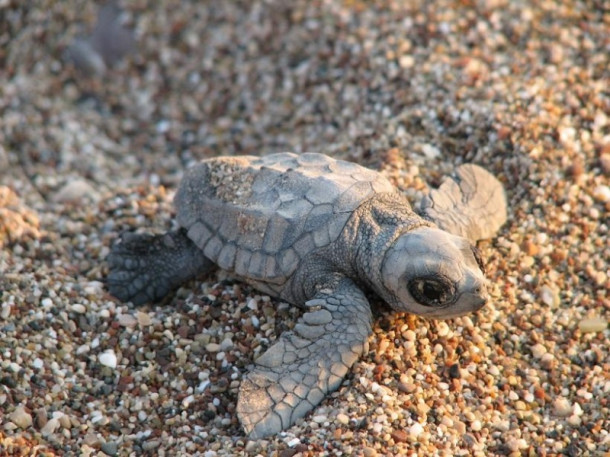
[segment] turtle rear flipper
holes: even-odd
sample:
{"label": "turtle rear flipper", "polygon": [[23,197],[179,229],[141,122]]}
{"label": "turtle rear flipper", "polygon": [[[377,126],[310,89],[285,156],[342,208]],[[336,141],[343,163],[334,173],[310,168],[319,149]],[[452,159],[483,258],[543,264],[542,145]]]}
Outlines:
{"label": "turtle rear flipper", "polygon": [[256,364],[243,380],[240,390],[237,408],[238,416],[249,438],[262,438],[279,432],[289,427],[315,407],[329,393],[337,389],[352,365],[367,348],[372,319],[369,304],[364,295],[350,279],[342,279],[331,289],[323,289],[305,305],[310,309],[304,314],[291,332],[284,332],[275,344],[256,360]]}
{"label": "turtle rear flipper", "polygon": [[503,186],[494,176],[479,166],[472,164],[465,164],[457,168],[455,179],[445,179],[439,188],[430,192],[422,201],[418,213],[422,216],[436,223],[440,228],[456,235],[462,236],[473,242],[482,239],[492,238],[507,219],[507,204]]}
{"label": "turtle rear flipper", "polygon": [[110,270],[107,280],[107,285],[111,294],[123,301],[130,301],[136,305],[160,300],[172,290],[192,278],[213,269],[214,265],[188,237],[183,229],[160,235],[126,233],[121,236],[120,242],[114,245],[107,259]]}

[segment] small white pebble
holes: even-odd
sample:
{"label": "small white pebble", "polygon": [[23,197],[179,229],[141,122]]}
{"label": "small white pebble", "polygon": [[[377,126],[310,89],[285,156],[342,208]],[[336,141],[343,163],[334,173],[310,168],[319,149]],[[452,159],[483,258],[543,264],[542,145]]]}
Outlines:
{"label": "small white pebble", "polygon": [[414,331],[412,330],[408,330],[402,333],[403,337],[408,341],[415,341],[416,337],[416,335]]}
{"label": "small white pebble", "polygon": [[540,359],[543,355],[547,353],[547,350],[545,346],[539,343],[532,346],[531,350],[533,355],[536,359]]}
{"label": "small white pebble", "polygon": [[194,401],[195,398],[194,395],[189,395],[182,400],[182,405],[184,408],[188,408],[190,404]]}
{"label": "small white pebble", "polygon": [[317,415],[313,416],[313,421],[319,424],[322,424],[328,420],[328,417],[324,415]]}
{"label": "small white pebble", "polygon": [[610,187],[606,185],[601,185],[594,188],[593,193],[593,197],[598,200],[605,203],[610,201]]}
{"label": "small white pebble", "polygon": [[296,438],[293,438],[286,443],[289,447],[294,447],[300,444],[300,439],[295,437]]}
{"label": "small white pebble", "polygon": [[439,157],[440,155],[440,151],[436,146],[429,144],[426,143],[421,146],[422,153],[429,159],[433,159]]}
{"label": "small white pebble", "polygon": [[12,307],[10,303],[5,302],[1,304],[0,315],[0,319],[8,319],[11,313],[11,309]]}
{"label": "small white pebble", "polygon": [[206,351],[209,352],[219,352],[220,350],[220,345],[216,343],[208,343],[205,347]]}
{"label": "small white pebble", "polygon": [[208,380],[204,380],[199,384],[197,388],[197,392],[200,393],[204,391],[210,384],[210,381]]}
{"label": "small white pebble", "polygon": [[169,130],[171,125],[170,121],[166,120],[162,120],[157,123],[156,128],[157,132],[161,134],[165,133]]}
{"label": "small white pebble", "polygon": [[448,335],[450,330],[448,325],[444,322],[441,321],[437,323],[437,332],[438,336],[443,337],[444,337]]}
{"label": "small white pebble", "polygon": [[441,390],[448,390],[450,386],[449,385],[448,383],[442,382],[438,382],[437,387]]}
{"label": "small white pebble", "polygon": [[581,425],[582,421],[582,420],[578,415],[574,414],[567,418],[568,425],[569,424],[574,427]]}
{"label": "small white pebble", "polygon": [[564,397],[557,397],[553,403],[554,414],[561,417],[566,417],[571,415],[573,411],[573,407],[569,400]]}
{"label": "small white pebble", "polygon": [[482,425],[480,421],[478,420],[474,420],[471,424],[470,428],[474,431],[479,431],[482,429]]}
{"label": "small white pebble", "polygon": [[404,55],[400,57],[398,62],[400,67],[404,69],[411,68],[413,67],[415,63],[415,59],[410,55]]}
{"label": "small white pebble", "polygon": [[411,427],[410,426],[408,432],[411,437],[415,438],[419,436],[424,430],[423,426],[419,423],[415,422]]}
{"label": "small white pebble", "polygon": [[507,440],[507,446],[511,451],[516,452],[520,450],[525,449],[529,446],[526,440],[521,438],[521,439],[514,438]]}
{"label": "small white pebble", "polygon": [[72,311],[78,314],[83,314],[86,312],[86,308],[85,305],[76,303],[70,306],[71,311]]}
{"label": "small white pebble", "polygon": [[560,304],[560,300],[559,293],[554,289],[544,284],[540,289],[540,300],[546,305],[552,308],[556,308]]}
{"label": "small white pebble", "polygon": [[41,302],[42,307],[44,308],[48,308],[52,306],[53,305],[53,301],[49,298],[44,298]]}
{"label": "small white pebble", "polygon": [[116,368],[117,364],[117,358],[113,350],[107,350],[98,356],[98,359],[100,363],[101,364],[108,367],[112,368]]}

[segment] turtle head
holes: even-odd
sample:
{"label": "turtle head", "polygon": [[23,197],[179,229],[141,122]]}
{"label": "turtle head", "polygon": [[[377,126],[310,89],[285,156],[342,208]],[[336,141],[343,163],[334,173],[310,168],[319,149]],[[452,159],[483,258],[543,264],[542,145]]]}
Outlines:
{"label": "turtle head", "polygon": [[459,316],[478,310],[485,304],[487,295],[482,261],[476,248],[467,239],[433,227],[423,227],[404,233],[397,238],[387,251],[381,266],[382,294],[388,303],[395,309],[429,317],[445,319]]}

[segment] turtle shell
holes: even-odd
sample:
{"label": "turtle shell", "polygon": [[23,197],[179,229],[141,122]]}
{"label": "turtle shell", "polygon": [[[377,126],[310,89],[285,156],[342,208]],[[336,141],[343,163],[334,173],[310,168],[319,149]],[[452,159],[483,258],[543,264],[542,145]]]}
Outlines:
{"label": "turtle shell", "polygon": [[396,191],[381,174],[353,163],[333,159],[322,154],[312,153],[297,154],[280,153],[261,157],[250,156],[222,157],[205,160],[187,170],[175,197],[178,223],[188,231],[188,235],[206,256],[221,268],[254,280],[282,284],[293,274],[302,259],[310,253],[335,241],[340,235],[353,211],[376,193]]}

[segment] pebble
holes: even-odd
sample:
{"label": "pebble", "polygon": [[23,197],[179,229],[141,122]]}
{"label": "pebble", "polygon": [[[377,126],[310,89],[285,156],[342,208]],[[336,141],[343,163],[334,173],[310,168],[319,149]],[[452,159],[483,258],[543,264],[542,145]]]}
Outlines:
{"label": "pebble", "polygon": [[424,428],[423,427],[420,423],[416,422],[410,427],[409,428],[408,433],[411,437],[416,438],[424,432]]}
{"label": "pebble", "polygon": [[19,406],[9,415],[9,419],[18,426],[23,429],[25,429],[32,425],[33,421],[32,416],[26,411],[24,407]]}
{"label": "pebble", "polygon": [[316,415],[312,417],[313,421],[319,424],[322,424],[328,420],[328,417],[325,415]]}
{"label": "pebble", "polygon": [[509,438],[506,443],[507,446],[511,451],[516,452],[528,448],[528,444],[526,440],[522,438]]}
{"label": "pebble", "polygon": [[405,442],[408,440],[408,436],[410,436],[404,430],[398,429],[393,431],[392,430],[391,435],[392,439],[396,442]]}
{"label": "pebble", "polygon": [[209,352],[215,353],[220,351],[221,347],[219,344],[215,343],[210,343],[205,346],[206,351]]}
{"label": "pebble", "polygon": [[137,318],[130,314],[120,314],[117,319],[119,324],[120,325],[124,327],[132,328],[136,326],[138,322]]}
{"label": "pebble", "polygon": [[609,202],[610,202],[610,187],[606,185],[601,185],[596,187],[595,187],[593,191],[593,196],[595,199],[600,201],[604,203]]}
{"label": "pebble", "polygon": [[227,351],[231,349],[234,345],[234,344],[231,338],[227,338],[223,339],[220,345],[220,350],[225,351]]}
{"label": "pebble", "polygon": [[118,444],[112,441],[108,441],[101,444],[101,451],[107,455],[110,456],[114,457],[114,456],[118,455]]}
{"label": "pebble", "polygon": [[343,425],[347,425],[349,422],[349,418],[346,414],[340,413],[338,414],[337,414],[336,418],[339,423]]}
{"label": "pebble", "polygon": [[590,333],[599,332],[603,331],[608,328],[609,324],[607,320],[601,317],[590,317],[592,318],[587,318],[580,321],[578,325],[579,329],[584,333]]}
{"label": "pebble", "polygon": [[545,346],[539,343],[531,347],[532,354],[536,359],[540,359],[543,355],[547,353],[547,350]]}
{"label": "pebble", "polygon": [[142,450],[146,452],[154,450],[158,448],[160,444],[161,444],[159,440],[152,439],[146,441],[142,443]]}
{"label": "pebble", "polygon": [[449,326],[444,322],[442,321],[437,324],[437,332],[438,336],[443,337],[447,336],[449,334],[450,330]]}
{"label": "pebble", "polygon": [[100,197],[99,194],[88,181],[81,179],[76,179],[67,183],[58,191],[57,191],[53,197],[54,201],[59,203],[78,202],[85,200],[98,201]]}
{"label": "pebble", "polygon": [[390,344],[389,340],[385,339],[383,339],[379,342],[378,349],[378,353],[380,354],[384,354],[390,345]]}
{"label": "pebble", "polygon": [[361,450],[363,451],[363,456],[366,457],[377,457],[378,453],[374,448],[369,447],[365,447]]}
{"label": "pebble", "polygon": [[301,443],[300,439],[295,437],[289,440],[288,440],[286,444],[291,448],[296,446]]}
{"label": "pebble", "polygon": [[567,398],[563,397],[557,397],[553,402],[553,410],[555,415],[562,417],[566,417],[571,415],[573,411],[573,406]]}
{"label": "pebble", "polygon": [[545,285],[540,288],[540,298],[543,303],[553,309],[557,308],[560,303],[560,299],[559,294],[557,290],[546,285]]}
{"label": "pebble", "polygon": [[136,316],[138,323],[141,327],[146,327],[152,325],[152,320],[149,314],[142,312],[138,312],[137,311]]}
{"label": "pebble", "polygon": [[602,170],[606,175],[610,175],[610,153],[602,153],[600,156],[600,162]]}
{"label": "pebble", "polygon": [[67,414],[61,414],[58,418],[59,421],[61,426],[65,429],[69,429],[72,428],[72,422]]}
{"label": "pebble", "polygon": [[41,430],[41,435],[46,436],[53,434],[59,428],[60,424],[59,420],[57,418],[53,418],[47,421],[47,422]]}
{"label": "pebble", "polygon": [[41,429],[47,424],[48,420],[47,414],[45,408],[41,408],[36,411],[35,417],[35,421],[36,425],[39,429]]}
{"label": "pebble", "polygon": [[70,306],[71,311],[72,311],[78,314],[84,314],[87,310],[87,308],[82,304],[74,304]]}
{"label": "pebble", "polygon": [[117,357],[114,352],[115,351],[109,350],[107,350],[99,355],[98,358],[99,362],[103,365],[114,369],[117,365]]}
{"label": "pebble", "polygon": [[101,441],[97,434],[93,433],[89,432],[91,433],[87,433],[83,439],[83,444],[90,447],[91,448],[95,449],[99,449],[101,446]]}

